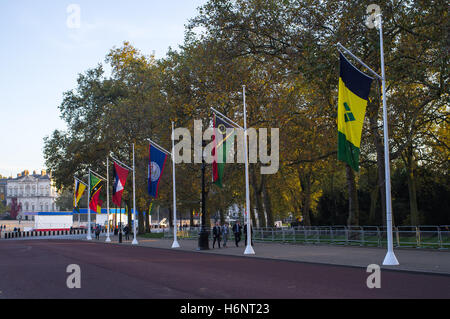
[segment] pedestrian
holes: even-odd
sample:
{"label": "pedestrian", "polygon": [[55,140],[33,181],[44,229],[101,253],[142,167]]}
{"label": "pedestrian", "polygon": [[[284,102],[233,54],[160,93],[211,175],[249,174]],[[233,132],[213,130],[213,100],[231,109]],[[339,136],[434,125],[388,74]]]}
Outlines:
{"label": "pedestrian", "polygon": [[[244,228],[245,244],[247,247],[247,223],[246,225],[245,223]],[[253,237],[252,239],[253,231],[252,227],[250,224],[250,228],[251,242],[251,246],[253,246]]]}
{"label": "pedestrian", "polygon": [[102,226],[98,225],[95,230],[95,236],[98,241],[99,239],[100,234],[101,230],[100,227]]}
{"label": "pedestrian", "polygon": [[229,231],[229,227],[227,223],[225,223],[222,227],[222,231],[223,247],[225,248],[227,247],[227,243]]}
{"label": "pedestrian", "polygon": [[216,242],[216,241],[218,242],[218,246],[220,249],[221,233],[221,229],[220,224],[221,223],[217,222],[213,229],[213,250]]}
{"label": "pedestrian", "polygon": [[124,228],[125,236],[125,240],[129,240],[129,236],[130,230],[129,232],[129,227],[127,224]]}
{"label": "pedestrian", "polygon": [[235,243],[236,247],[240,247],[238,245],[241,240],[241,236],[242,226],[241,226],[239,221],[238,221],[233,225],[232,230],[234,234],[235,239]]}

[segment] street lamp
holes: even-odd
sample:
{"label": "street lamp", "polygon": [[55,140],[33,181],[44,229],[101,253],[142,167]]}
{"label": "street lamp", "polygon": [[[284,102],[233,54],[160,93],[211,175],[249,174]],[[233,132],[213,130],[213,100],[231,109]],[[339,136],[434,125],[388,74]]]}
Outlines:
{"label": "street lamp", "polygon": [[209,250],[209,234],[208,230],[206,226],[206,203],[205,180],[205,171],[206,165],[205,160],[203,154],[203,149],[206,145],[206,141],[203,141],[202,146],[202,206],[201,225],[201,229],[199,233],[198,243],[198,247],[197,250]]}

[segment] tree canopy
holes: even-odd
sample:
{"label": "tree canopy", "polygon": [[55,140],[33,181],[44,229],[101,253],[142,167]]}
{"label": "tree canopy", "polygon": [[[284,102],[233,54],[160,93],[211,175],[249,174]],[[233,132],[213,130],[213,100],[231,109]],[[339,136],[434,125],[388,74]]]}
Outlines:
{"label": "tree canopy", "polygon": [[[144,54],[127,42],[106,54],[105,62],[113,69],[110,76],[105,75],[103,63],[79,75],[77,88],[65,93],[59,111],[68,128],[65,132],[57,130],[45,138],[44,157],[59,189],[71,189],[74,175],[82,177],[89,168],[105,174],[106,156],[111,152],[122,161],[131,163],[131,143],[136,145],[136,171],[138,211],[147,211],[150,200],[147,194],[148,137],[170,150],[171,122],[193,132],[193,120],[201,120],[204,128],[211,125],[211,106],[242,124],[242,85],[246,85],[249,128],[280,128],[280,170],[274,175],[261,175],[258,163],[250,165],[252,215],[257,212],[259,226],[273,226],[275,220],[301,217],[305,225],[324,224],[383,225],[385,217],[384,165],[381,84],[376,82],[372,86],[361,145],[361,168],[359,174],[347,175],[344,163],[336,160],[337,132],[338,41],[343,44],[380,74],[379,32],[365,25],[367,7],[372,1],[252,0],[209,0],[186,25],[184,44],[177,50],[171,50],[160,60]],[[399,224],[449,224],[449,173],[448,8],[446,1],[390,0],[382,4],[387,85],[387,94],[394,223]],[[220,189],[208,182],[208,215],[215,216],[237,203],[242,209],[245,200],[243,164],[228,164],[226,168],[224,189]],[[177,169],[178,212],[199,211],[201,164],[178,164]],[[171,175],[166,171],[160,186],[159,205],[171,208]],[[125,201],[129,203],[132,187],[125,187]],[[357,202],[349,211],[349,196]],[[349,194],[348,185],[356,186]]]}

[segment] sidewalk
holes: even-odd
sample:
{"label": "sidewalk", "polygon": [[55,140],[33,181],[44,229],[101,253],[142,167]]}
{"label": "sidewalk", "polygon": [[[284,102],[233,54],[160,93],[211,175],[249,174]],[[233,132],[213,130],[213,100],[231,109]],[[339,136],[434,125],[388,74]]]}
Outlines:
{"label": "sidewalk", "polygon": [[[262,258],[301,262],[338,265],[360,267],[366,267],[371,264],[378,264],[384,269],[446,274],[450,276],[450,251],[402,249],[394,250],[400,266],[381,266],[386,253],[386,249],[371,247],[337,246],[325,245],[302,245],[271,243],[254,243],[255,255],[244,255],[245,246],[242,241],[239,248],[235,247],[234,241],[228,241],[228,248],[218,248],[212,249],[212,242],[209,243],[210,250],[206,251],[197,251],[198,244],[197,240],[179,240],[180,247],[175,250],[195,252],[209,254],[218,254],[234,256],[238,256],[246,258]],[[165,239],[150,239],[138,237],[139,246],[167,249],[171,249],[173,240]],[[118,244],[118,240],[117,236],[111,236],[112,244]],[[121,245],[131,245],[131,241],[124,241]]]}

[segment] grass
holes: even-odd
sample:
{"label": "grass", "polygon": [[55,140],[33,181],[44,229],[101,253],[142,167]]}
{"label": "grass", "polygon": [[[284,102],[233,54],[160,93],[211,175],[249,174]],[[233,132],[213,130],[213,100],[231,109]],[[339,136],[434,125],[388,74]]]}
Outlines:
{"label": "grass", "polygon": [[162,233],[151,233],[139,234],[139,237],[146,238],[163,238],[164,236],[165,235],[161,232]]}

